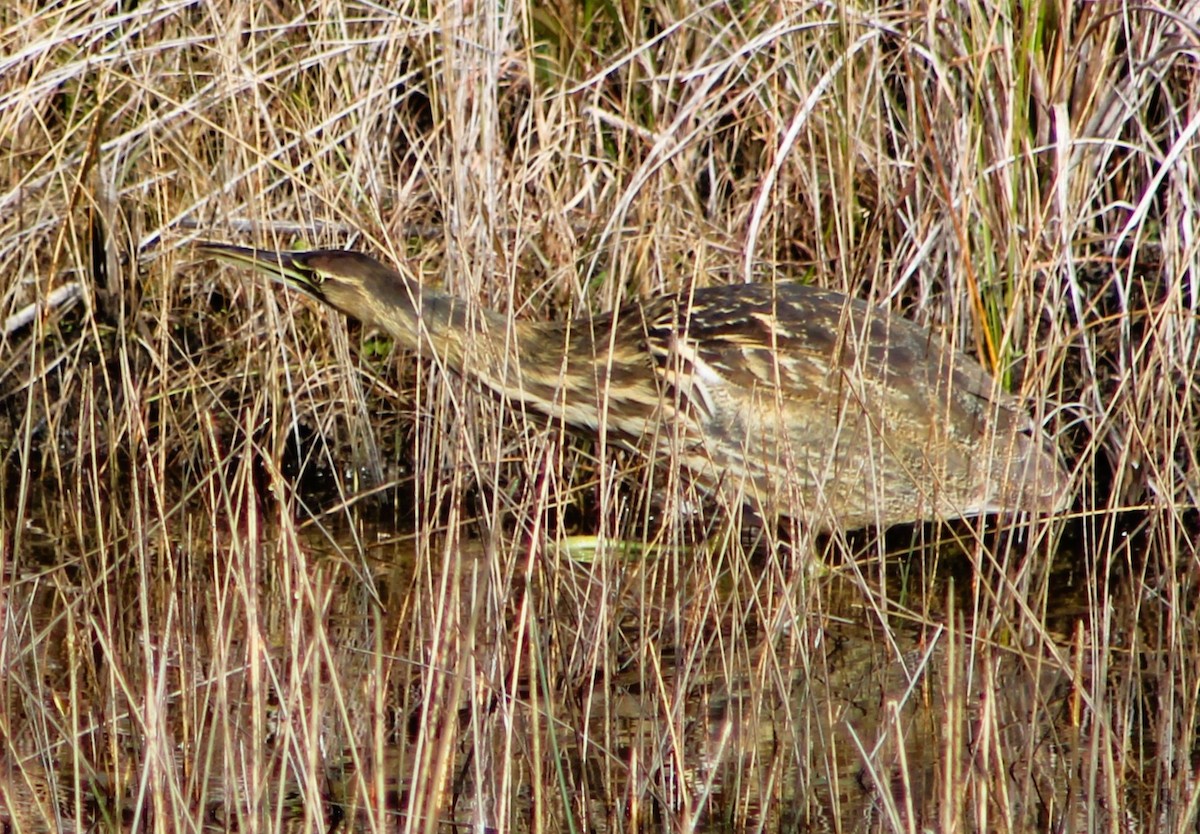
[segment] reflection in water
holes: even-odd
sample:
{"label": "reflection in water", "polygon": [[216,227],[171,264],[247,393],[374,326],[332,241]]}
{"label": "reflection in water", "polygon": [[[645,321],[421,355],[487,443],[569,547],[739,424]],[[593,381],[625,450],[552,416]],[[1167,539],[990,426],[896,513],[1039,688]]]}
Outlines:
{"label": "reflection in water", "polygon": [[[894,830],[1003,816],[1017,827],[1052,825],[1080,812],[1071,754],[1079,706],[1069,639],[1017,649],[1019,610],[969,569],[955,582],[949,568],[914,578],[933,550],[904,559],[888,573],[830,554],[831,571],[814,571],[807,541],[779,558],[752,558],[733,545],[630,554],[611,547],[584,563],[551,546],[394,535],[367,527],[256,527],[197,514],[177,521],[182,537],[151,536],[134,545],[127,530],[99,530],[91,548],[70,552],[52,528],[28,534],[4,584],[5,704],[0,762],[0,825],[23,831],[131,829],[164,819],[167,828],[338,830],[410,830],[422,820],[499,830],[547,827],[597,831],[659,829]],[[981,783],[1004,791],[981,796]]]}

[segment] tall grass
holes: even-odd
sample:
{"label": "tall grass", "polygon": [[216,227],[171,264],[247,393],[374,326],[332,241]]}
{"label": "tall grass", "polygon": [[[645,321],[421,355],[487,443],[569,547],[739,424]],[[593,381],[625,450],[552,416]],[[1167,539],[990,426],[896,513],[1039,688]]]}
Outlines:
{"label": "tall grass", "polygon": [[[1198,166],[1195,1],[1177,10],[1129,4],[496,4],[384,7],[373,3],[39,4],[17,0],[0,10],[0,560],[0,825],[13,830],[431,830],[458,826],[541,831],[827,828],[871,831],[1193,830],[1198,814],[1197,498],[1200,493]],[[800,279],[869,299],[946,333],[1000,376],[1058,436],[1079,488],[1071,514],[1013,529],[997,521],[815,537],[801,525],[756,531],[735,506],[681,513],[704,502],[680,480],[522,414],[422,356],[396,355],[381,336],[190,255],[194,238],[360,248],[513,318],[559,318],[686,286]],[[591,559],[571,550],[576,531],[595,535]]]}

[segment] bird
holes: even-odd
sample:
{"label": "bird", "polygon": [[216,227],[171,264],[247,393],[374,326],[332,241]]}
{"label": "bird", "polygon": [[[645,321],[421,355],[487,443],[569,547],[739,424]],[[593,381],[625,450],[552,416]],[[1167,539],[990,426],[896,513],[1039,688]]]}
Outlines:
{"label": "bird", "polygon": [[1069,476],[1052,439],[978,361],[944,343],[934,332],[890,311],[837,292],[794,281],[716,286],[671,293],[563,321],[522,321],[470,303],[353,250],[274,251],[206,241],[196,247],[202,255],[256,269],[297,292],[389,334],[404,349],[423,352],[463,376],[475,378],[507,403],[644,456],[656,467],[675,465],[706,495],[723,496],[767,518],[801,517],[815,530],[856,529],[1001,513],[1053,514],[1069,503]]}

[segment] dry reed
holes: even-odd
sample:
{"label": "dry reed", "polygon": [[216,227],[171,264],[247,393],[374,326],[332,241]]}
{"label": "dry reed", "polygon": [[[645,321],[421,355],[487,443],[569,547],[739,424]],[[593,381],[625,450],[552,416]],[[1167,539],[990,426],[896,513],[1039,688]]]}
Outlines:
{"label": "dry reed", "polygon": [[[370,3],[41,4],[17,0],[0,11],[0,374],[0,826],[16,831],[262,829],[621,831],[773,828],[890,831],[1194,830],[1199,810],[1200,649],[1196,619],[1200,477],[1200,263],[1195,210],[1200,171],[1196,0],[1173,12],[1147,4],[464,4],[392,8]],[[696,283],[802,279],[886,304],[946,333],[997,371],[1058,434],[1080,485],[1073,514],[1011,530],[994,521],[813,538],[803,529],[747,531],[737,508],[715,507],[699,522],[676,511],[699,500],[668,474],[664,505],[646,500],[648,473],[614,451],[525,418],[423,357],[391,355],[386,340],[189,255],[194,237],[362,247],[514,317],[554,317]],[[600,544],[589,561],[567,550],[578,527]]]}

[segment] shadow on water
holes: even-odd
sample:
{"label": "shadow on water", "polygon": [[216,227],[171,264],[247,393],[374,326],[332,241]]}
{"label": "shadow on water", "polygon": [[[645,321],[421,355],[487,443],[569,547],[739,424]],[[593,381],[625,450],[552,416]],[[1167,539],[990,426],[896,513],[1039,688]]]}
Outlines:
{"label": "shadow on water", "polygon": [[1091,817],[1080,782],[1089,716],[1103,687],[1095,664],[1112,664],[1093,644],[1096,579],[1078,554],[1059,552],[1052,570],[1039,570],[1031,537],[990,534],[973,541],[969,527],[893,530],[887,537],[793,542],[771,558],[717,541],[647,553],[613,544],[584,561],[554,542],[466,540],[451,532],[421,538],[357,520],[297,526],[248,517],[233,524],[200,510],[174,518],[171,535],[114,527],[68,531],[64,508],[35,502],[18,539],[8,517],[3,585],[4,718],[0,725],[0,825],[7,830],[118,830],[167,819],[166,828],[234,830],[283,825],[312,830],[398,830],[418,819],[499,829],[551,826],[583,830],[895,830],[1000,814],[1015,828],[1051,828]]}

